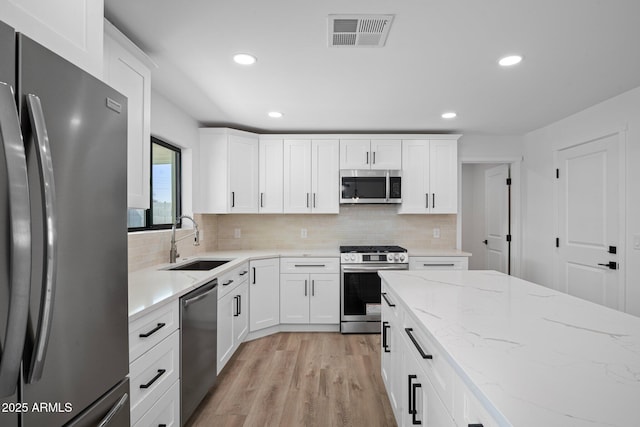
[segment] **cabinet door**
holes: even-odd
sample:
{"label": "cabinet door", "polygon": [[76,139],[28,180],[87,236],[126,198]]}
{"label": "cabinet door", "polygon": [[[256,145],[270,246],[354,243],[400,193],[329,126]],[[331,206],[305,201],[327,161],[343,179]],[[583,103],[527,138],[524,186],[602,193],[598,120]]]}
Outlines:
{"label": "cabinet door", "polygon": [[71,62],[98,78],[102,78],[103,66],[103,29],[105,28],[103,0],[69,0],[61,1],[39,0],[0,0],[0,16],[2,21]]}
{"label": "cabinet door", "polygon": [[429,212],[430,201],[429,186],[429,160],[430,156],[428,140],[403,140],[402,143],[402,203],[399,213],[425,213]]}
{"label": "cabinet door", "polygon": [[312,143],[312,212],[317,213],[339,213],[339,140],[314,140]]}
{"label": "cabinet door", "polygon": [[259,144],[259,213],[283,213],[283,140],[261,140]]}
{"label": "cabinet door", "polygon": [[340,284],[339,275],[331,274],[312,274],[309,276],[310,284],[309,317],[309,323],[314,324],[338,324],[340,321],[339,313],[340,301]]}
{"label": "cabinet door", "polygon": [[284,213],[307,213],[311,211],[311,140],[284,140]]}
{"label": "cabinet door", "polygon": [[371,169],[384,170],[400,170],[402,165],[402,149],[401,140],[371,140]]}
{"label": "cabinet door", "polygon": [[233,328],[233,324],[234,314],[236,310],[235,292],[231,292],[218,300],[218,309],[217,318],[218,322],[217,329],[217,371],[219,374],[222,369],[233,353],[235,339]]}
{"label": "cabinet door", "polygon": [[340,169],[370,169],[371,161],[370,144],[370,140],[340,140]]}
{"label": "cabinet door", "polygon": [[230,213],[258,213],[258,186],[259,164],[258,160],[259,152],[259,147],[257,138],[251,138],[243,136],[229,135],[229,162],[228,167],[229,169]]}
{"label": "cabinet door", "polygon": [[104,73],[105,81],[128,98],[127,109],[127,139],[128,143],[127,162],[127,206],[131,208],[148,209],[150,204],[150,84],[151,74],[149,68],[127,49],[121,45],[114,39],[107,35],[105,39],[105,54]]}
{"label": "cabinet door", "polygon": [[305,324],[309,323],[309,274],[285,274],[281,275],[280,288],[280,322],[284,324],[291,324],[300,323]]}
{"label": "cabinet door", "polygon": [[437,394],[431,383],[423,371],[416,358],[410,348],[404,352],[404,357],[402,366],[404,366],[404,374],[402,377],[405,395],[402,404],[403,408],[402,412],[404,420],[403,425],[409,425],[421,424],[427,426],[450,427],[456,427],[453,419],[440,399]]}
{"label": "cabinet door", "polygon": [[431,140],[430,145],[429,177],[431,197],[430,213],[457,213],[457,201],[458,197],[457,188],[458,173],[457,150],[457,141],[445,140]]}
{"label": "cabinet door", "polygon": [[250,266],[249,288],[250,298],[250,331],[252,332],[279,324],[280,304],[280,262],[278,258],[251,261]]}
{"label": "cabinet door", "polygon": [[233,293],[236,299],[236,307],[233,320],[234,346],[234,350],[244,339],[248,333],[249,329],[249,298],[248,283],[245,279],[245,282],[238,286]]}

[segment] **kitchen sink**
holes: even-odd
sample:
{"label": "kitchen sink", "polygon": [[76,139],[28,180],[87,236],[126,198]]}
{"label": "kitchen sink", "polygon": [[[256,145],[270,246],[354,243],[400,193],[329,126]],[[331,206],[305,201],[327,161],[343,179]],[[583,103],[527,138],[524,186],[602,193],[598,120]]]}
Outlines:
{"label": "kitchen sink", "polygon": [[211,270],[225,264],[229,262],[229,260],[198,260],[186,264],[171,268],[168,270],[187,270],[194,271],[192,270],[200,271],[204,271]]}

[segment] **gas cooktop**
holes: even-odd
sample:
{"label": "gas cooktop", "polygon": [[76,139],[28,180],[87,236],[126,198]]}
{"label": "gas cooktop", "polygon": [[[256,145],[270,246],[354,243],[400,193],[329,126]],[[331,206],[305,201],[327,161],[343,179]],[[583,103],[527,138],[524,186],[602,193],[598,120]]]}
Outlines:
{"label": "gas cooktop", "polygon": [[343,253],[392,253],[407,252],[407,250],[399,246],[390,245],[388,246],[384,246],[340,246],[340,252]]}

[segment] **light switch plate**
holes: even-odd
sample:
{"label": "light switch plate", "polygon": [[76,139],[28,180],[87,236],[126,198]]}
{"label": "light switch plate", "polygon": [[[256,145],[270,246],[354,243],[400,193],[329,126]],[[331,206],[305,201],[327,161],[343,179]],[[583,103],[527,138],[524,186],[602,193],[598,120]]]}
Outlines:
{"label": "light switch plate", "polygon": [[303,228],[302,228],[300,233],[300,237],[303,238],[307,238],[307,229]]}
{"label": "light switch plate", "polygon": [[434,228],[433,231],[433,238],[440,238],[440,228]]}
{"label": "light switch plate", "polygon": [[234,231],[234,238],[241,238],[241,229],[239,228],[235,228]]}

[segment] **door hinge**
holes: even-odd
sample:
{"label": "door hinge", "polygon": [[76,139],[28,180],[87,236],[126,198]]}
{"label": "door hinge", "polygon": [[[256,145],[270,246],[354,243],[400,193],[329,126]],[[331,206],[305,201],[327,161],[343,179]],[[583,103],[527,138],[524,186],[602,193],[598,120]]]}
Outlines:
{"label": "door hinge", "polygon": [[506,181],[506,185],[509,186],[513,183],[512,182],[511,178],[507,178]]}
{"label": "door hinge", "polygon": [[559,169],[557,167],[556,172],[556,179],[559,179],[560,175]]}
{"label": "door hinge", "polygon": [[507,242],[511,242],[512,236],[509,234],[506,235],[506,240]]}
{"label": "door hinge", "polygon": [[556,236],[555,242],[556,248],[559,248],[560,242],[559,238],[557,237]]}

